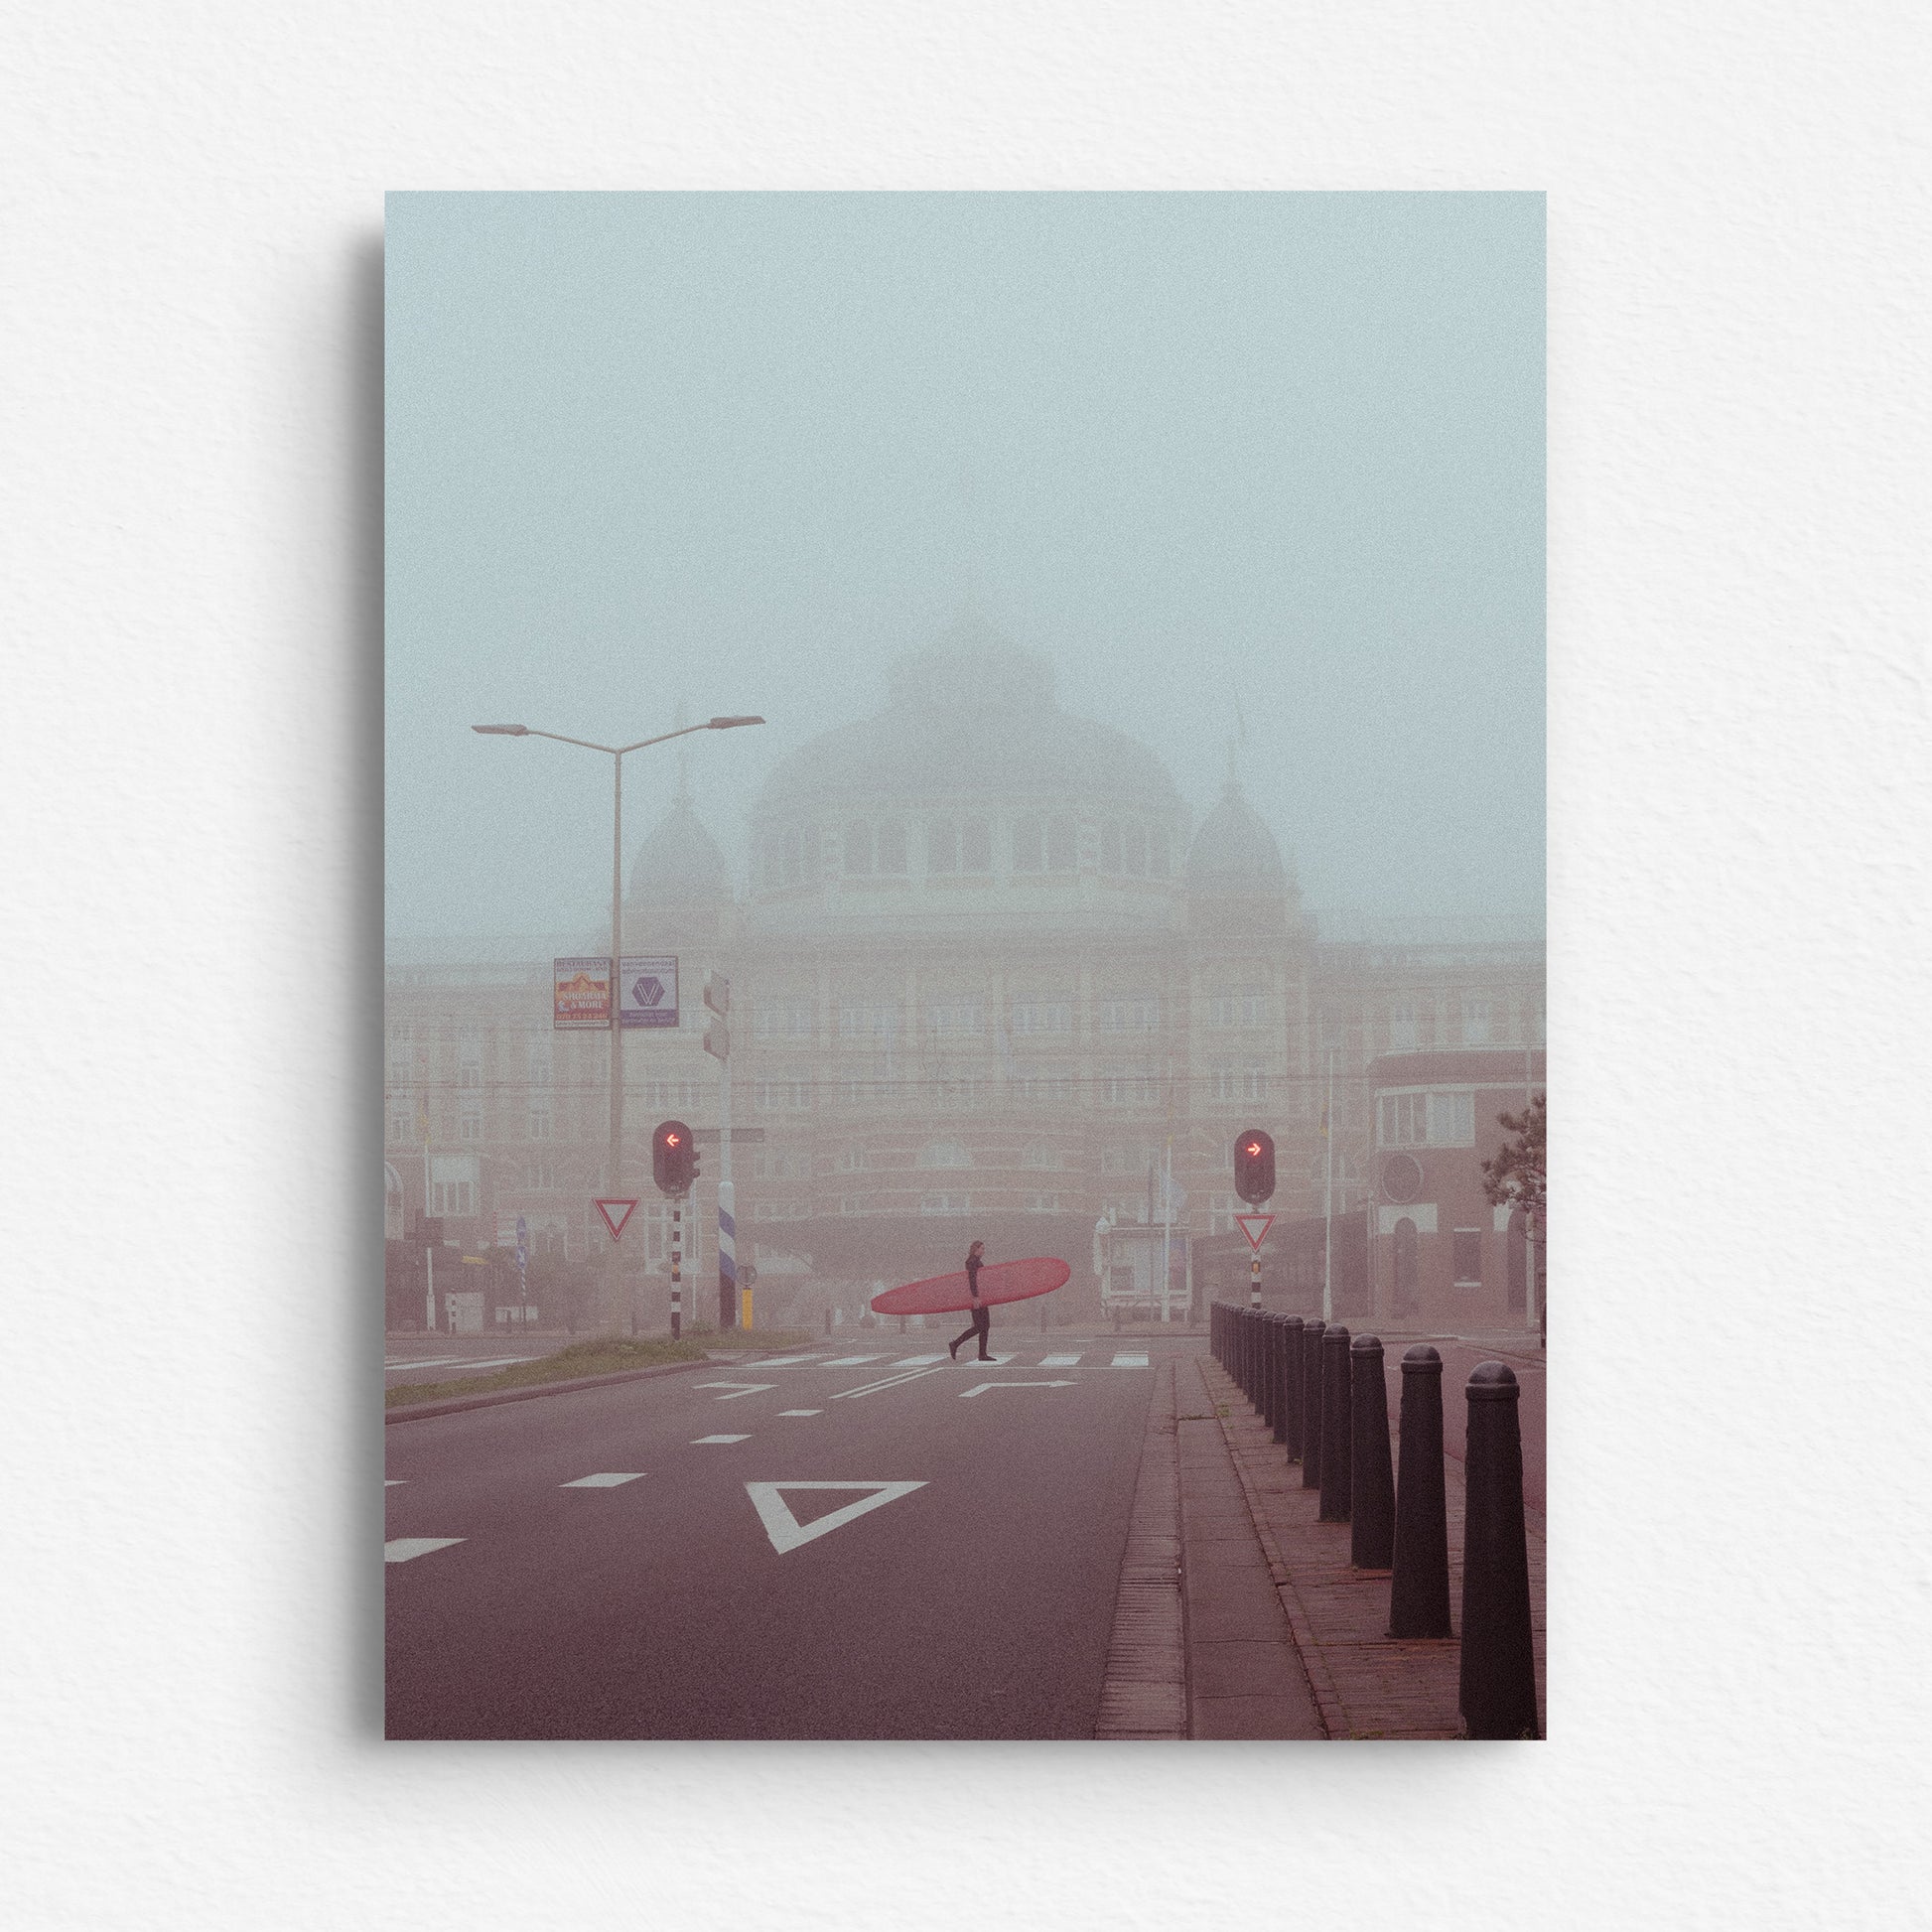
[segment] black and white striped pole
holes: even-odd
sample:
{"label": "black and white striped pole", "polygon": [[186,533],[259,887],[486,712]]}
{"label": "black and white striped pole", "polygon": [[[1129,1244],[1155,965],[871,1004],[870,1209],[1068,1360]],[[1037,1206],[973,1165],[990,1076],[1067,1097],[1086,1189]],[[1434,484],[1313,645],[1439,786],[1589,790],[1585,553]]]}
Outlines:
{"label": "black and white striped pole", "polygon": [[673,1200],[671,1240],[671,1304],[670,1322],[672,1340],[678,1340],[681,1332],[681,1197]]}

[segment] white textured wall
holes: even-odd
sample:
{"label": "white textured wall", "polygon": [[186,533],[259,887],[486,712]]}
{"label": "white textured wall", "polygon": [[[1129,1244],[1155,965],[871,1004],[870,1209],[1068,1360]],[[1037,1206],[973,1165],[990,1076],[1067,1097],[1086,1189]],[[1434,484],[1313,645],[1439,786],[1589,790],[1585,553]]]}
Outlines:
{"label": "white textured wall", "polygon": [[[1925,1800],[1924,1238],[1903,1207],[1926,1176],[1926,44],[1914,6],[1053,4],[502,5],[66,2],[8,8],[0,37],[5,886],[3,1397],[9,1518],[1,1853],[15,1921],[35,1928],[1183,1926],[1362,1920],[1447,1926],[1905,1925]],[[1544,1749],[387,1747],[377,1742],[373,1418],[351,1287],[376,1233],[378,244],[385,187],[1545,187],[1551,196],[1553,1060],[1560,1091],[1552,1732]]]}

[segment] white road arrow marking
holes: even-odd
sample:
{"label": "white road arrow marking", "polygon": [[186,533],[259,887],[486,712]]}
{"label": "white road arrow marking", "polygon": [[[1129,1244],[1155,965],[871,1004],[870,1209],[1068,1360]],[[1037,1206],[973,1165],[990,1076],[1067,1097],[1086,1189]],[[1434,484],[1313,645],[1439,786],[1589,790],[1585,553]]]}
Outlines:
{"label": "white road arrow marking", "polygon": [[700,1389],[723,1389],[736,1391],[736,1393],[717,1397],[719,1401],[739,1399],[752,1393],[765,1392],[777,1386],[765,1384],[748,1385],[722,1382],[692,1385]]}
{"label": "white road arrow marking", "polygon": [[1057,1388],[1077,1386],[1074,1380],[1051,1380],[1036,1382],[1025,1382],[983,1383],[963,1392],[959,1399],[969,1399],[990,1390],[1002,1388]]}
{"label": "white road arrow marking", "polygon": [[384,1547],[385,1562],[390,1564],[406,1562],[425,1554],[456,1545],[465,1540],[460,1538],[402,1538],[387,1540]]}
{"label": "white road arrow marking", "polygon": [[[851,1481],[793,1481],[789,1482],[748,1482],[746,1487],[774,1550],[781,1554],[820,1537],[885,1504],[926,1485],[921,1481],[855,1482]],[[783,1490],[846,1491],[872,1492],[801,1527],[783,1500]]]}

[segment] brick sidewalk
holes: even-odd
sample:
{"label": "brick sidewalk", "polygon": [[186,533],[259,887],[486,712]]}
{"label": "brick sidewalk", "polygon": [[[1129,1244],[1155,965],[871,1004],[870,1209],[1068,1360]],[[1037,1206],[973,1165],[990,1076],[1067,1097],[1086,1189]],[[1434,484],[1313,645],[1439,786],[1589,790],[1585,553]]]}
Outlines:
{"label": "brick sidewalk", "polygon": [[[1175,1405],[1183,1416],[1194,1406],[1194,1381],[1206,1410],[1217,1415],[1263,1555],[1313,1694],[1324,1731],[1331,1738],[1455,1738],[1458,1734],[1459,1644],[1449,1640],[1392,1640],[1386,1636],[1390,1585],[1388,1571],[1355,1571],[1349,1562],[1350,1526],[1317,1522],[1318,1491],[1302,1488],[1300,1465],[1291,1463],[1237,1386],[1209,1355],[1175,1363]],[[1546,1725],[1546,1539],[1543,1513],[1532,1509],[1526,1519],[1539,1708]],[[1464,1470],[1459,1456],[1445,1457],[1452,1607],[1459,1619]],[[1445,1408],[1464,1406],[1460,1381],[1444,1389]],[[1181,1462],[1183,1518],[1189,1505],[1191,1468]],[[1386,1372],[1399,1389],[1399,1363]]]}

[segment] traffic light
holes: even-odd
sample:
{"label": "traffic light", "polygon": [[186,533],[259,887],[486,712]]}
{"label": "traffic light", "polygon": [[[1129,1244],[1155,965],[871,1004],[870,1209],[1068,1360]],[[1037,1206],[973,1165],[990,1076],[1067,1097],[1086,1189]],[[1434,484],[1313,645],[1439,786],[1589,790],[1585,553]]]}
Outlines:
{"label": "traffic light", "polygon": [[1260,1130],[1247,1130],[1236,1140],[1234,1160],[1236,1191],[1242,1199],[1253,1205],[1259,1205],[1271,1198],[1276,1186],[1274,1142],[1269,1134]]}
{"label": "traffic light", "polygon": [[688,1191],[697,1173],[696,1150],[691,1131],[683,1121],[669,1120],[659,1124],[652,1134],[652,1165],[655,1183],[665,1195],[677,1196]]}

